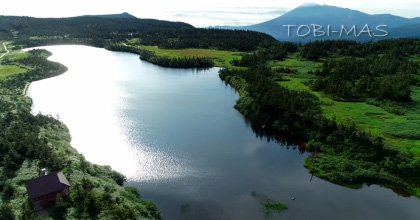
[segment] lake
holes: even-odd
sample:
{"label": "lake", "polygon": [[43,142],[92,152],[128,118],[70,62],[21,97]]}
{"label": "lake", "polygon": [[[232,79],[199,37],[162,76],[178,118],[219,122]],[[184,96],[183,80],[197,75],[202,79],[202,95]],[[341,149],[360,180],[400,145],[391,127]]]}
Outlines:
{"label": "lake", "polygon": [[[303,161],[310,154],[300,152],[297,145],[268,140],[258,135],[258,124],[252,124],[233,108],[238,95],[233,89],[220,80],[217,67],[206,70],[164,68],[139,60],[137,55],[84,46],[67,45],[42,47],[54,53],[49,59],[66,65],[70,70],[61,76],[32,83],[27,93],[33,100],[33,113],[50,114],[60,119],[69,127],[72,138],[72,145],[90,161],[102,165],[108,165],[128,176],[127,186],[133,186],[138,188],[142,198],[153,201],[161,211],[164,219],[239,219],[243,220],[276,219],[420,219],[420,202],[419,198],[399,196],[391,190],[375,185],[356,190],[338,186],[312,176],[303,166]],[[264,213],[263,204],[268,202],[280,202],[288,206],[288,211]]]}

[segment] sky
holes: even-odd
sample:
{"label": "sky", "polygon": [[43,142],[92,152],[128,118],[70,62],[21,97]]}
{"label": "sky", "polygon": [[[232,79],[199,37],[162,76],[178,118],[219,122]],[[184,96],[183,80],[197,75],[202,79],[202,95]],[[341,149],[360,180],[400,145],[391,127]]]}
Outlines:
{"label": "sky", "polygon": [[416,17],[420,17],[420,0],[357,0],[347,1],[325,0],[314,1],[308,0],[239,0],[212,0],[208,1],[192,0],[175,0],[171,1],[157,0],[149,0],[145,1],[137,0],[118,0],[114,1],[100,0],[74,0],[70,1],[48,0],[8,0],[0,2],[0,15],[10,15],[40,17],[68,17],[84,15],[107,14],[113,14],[127,12],[139,18],[151,18],[163,20],[178,21],[186,22],[198,27],[225,25],[239,26],[260,23],[277,17],[307,2],[315,2],[319,4],[333,5],[358,10],[370,14],[383,14],[387,13],[409,18]]}

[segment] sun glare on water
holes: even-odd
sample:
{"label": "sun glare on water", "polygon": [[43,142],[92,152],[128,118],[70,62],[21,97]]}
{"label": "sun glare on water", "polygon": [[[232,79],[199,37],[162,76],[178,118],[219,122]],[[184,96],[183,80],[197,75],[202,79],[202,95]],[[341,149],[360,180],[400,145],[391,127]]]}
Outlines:
{"label": "sun glare on water", "polygon": [[34,101],[32,110],[33,114],[42,113],[58,117],[69,127],[72,138],[71,144],[90,161],[102,165],[109,165],[114,169],[125,174],[129,180],[143,181],[175,178],[192,172],[185,162],[175,158],[166,152],[160,151],[152,146],[133,140],[128,136],[130,120],[121,116],[120,112],[125,108],[121,101],[129,95],[118,89],[117,82],[121,79],[123,74],[119,68],[113,53],[100,49],[82,46],[55,46],[51,47],[42,47],[54,53],[49,59],[63,64],[68,67],[69,71],[60,76],[32,83],[27,93]]}

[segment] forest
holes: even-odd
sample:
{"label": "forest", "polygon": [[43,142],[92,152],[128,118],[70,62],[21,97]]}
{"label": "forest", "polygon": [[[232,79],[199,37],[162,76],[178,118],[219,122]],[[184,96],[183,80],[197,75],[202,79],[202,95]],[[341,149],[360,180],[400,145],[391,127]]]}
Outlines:
{"label": "forest", "polygon": [[320,77],[314,83],[313,88],[318,91],[322,91],[332,96],[336,99],[348,100],[362,100],[366,98],[375,98],[379,100],[406,101],[410,101],[410,85],[416,85],[419,79],[415,76],[419,67],[417,63],[409,61],[405,59],[398,59],[391,55],[387,54],[382,56],[374,55],[363,59],[351,57],[346,59],[331,59],[324,61],[322,71],[316,71],[315,74]]}
{"label": "forest", "polygon": [[123,188],[125,177],[108,166],[100,166],[89,163],[74,149],[70,145],[71,138],[67,127],[61,122],[51,116],[39,114],[35,115],[31,114],[31,100],[21,94],[27,83],[59,75],[68,70],[64,65],[46,60],[50,53],[44,50],[30,50],[26,58],[9,60],[3,60],[2,63],[14,64],[29,69],[26,73],[13,75],[0,82],[0,195],[1,199],[0,208],[0,219],[49,219],[35,214],[33,210],[24,185],[25,181],[39,176],[41,168],[46,168],[48,172],[61,171],[66,175],[72,186],[70,195],[64,198],[60,198],[55,206],[50,208],[49,213],[55,219],[137,219],[141,217],[145,219],[161,219],[160,213],[153,203],[141,199],[137,189],[129,187]]}
{"label": "forest", "polygon": [[390,57],[400,60],[412,54],[420,54],[420,42],[416,39],[402,38],[400,39],[393,39],[385,40],[374,42],[370,42],[361,44],[354,41],[342,40],[331,40],[310,42],[304,45],[300,51],[301,57],[310,60],[318,60],[324,57],[328,57],[335,54],[343,56],[360,57],[365,57],[371,55],[386,54]]}
{"label": "forest", "polygon": [[241,59],[235,59],[231,62],[234,66],[251,67],[259,64],[263,64],[270,60],[283,60],[288,54],[293,53],[297,51],[297,45],[292,43],[285,43],[273,42],[265,46],[267,47],[259,48],[251,54],[246,54],[242,55]]}
{"label": "forest", "polygon": [[180,22],[173,22],[149,19],[109,18],[103,17],[87,16],[68,18],[39,18],[8,16],[0,16],[0,38],[7,40],[13,40],[16,45],[21,45],[21,47],[31,47],[43,45],[66,44],[79,44],[103,47],[132,38],[140,38],[143,45],[153,45],[165,48],[175,49],[188,48],[198,48],[226,50],[249,51],[254,50],[261,46],[275,42],[275,39],[268,35],[261,33],[250,31],[230,30],[195,28],[188,24]]}

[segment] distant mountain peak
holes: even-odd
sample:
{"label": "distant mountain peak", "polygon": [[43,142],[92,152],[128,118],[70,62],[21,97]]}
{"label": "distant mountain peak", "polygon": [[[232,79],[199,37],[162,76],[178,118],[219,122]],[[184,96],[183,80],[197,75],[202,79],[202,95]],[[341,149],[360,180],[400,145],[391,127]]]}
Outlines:
{"label": "distant mountain peak", "polygon": [[309,7],[320,6],[322,6],[317,3],[313,2],[307,2],[303,4],[298,7]]}
{"label": "distant mountain peak", "polygon": [[136,17],[135,16],[128,13],[128,12],[124,12],[120,14],[121,17],[132,18],[138,18]]}
{"label": "distant mountain peak", "polygon": [[132,19],[136,19],[138,18],[132,15],[127,12],[122,12],[124,13],[116,14],[112,14],[96,15],[86,15],[81,17],[92,17],[109,18],[121,18]]}
{"label": "distant mountain peak", "polygon": [[419,37],[420,18],[406,18],[389,14],[383,14],[371,15],[357,10],[329,5],[320,5],[316,3],[306,3],[276,18],[257,24],[239,27],[218,27],[228,29],[239,29],[256,31],[268,34],[281,41],[308,42],[318,40],[336,40],[340,39],[361,41],[365,42],[397,37]]}

